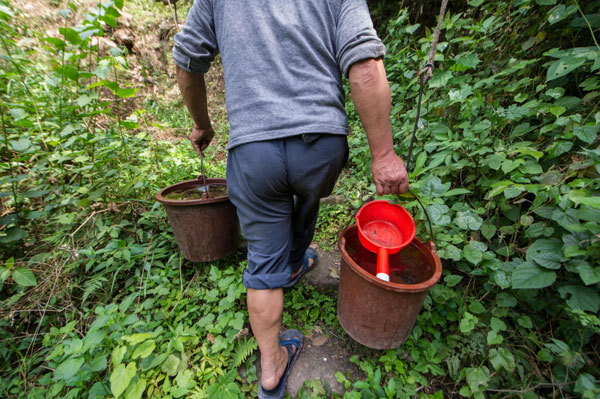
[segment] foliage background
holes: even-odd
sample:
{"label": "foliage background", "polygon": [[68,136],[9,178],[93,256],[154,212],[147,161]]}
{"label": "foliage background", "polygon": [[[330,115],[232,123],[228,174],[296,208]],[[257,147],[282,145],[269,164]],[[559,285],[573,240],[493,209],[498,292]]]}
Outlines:
{"label": "foliage background", "polygon": [[[3,397],[198,397],[234,398],[256,396],[256,343],[250,335],[240,275],[244,265],[244,251],[210,265],[197,268],[180,257],[163,211],[153,198],[157,189],[199,174],[199,165],[188,143],[177,141],[191,126],[178,97],[174,93],[169,45],[174,29],[159,26],[155,18],[169,21],[170,10],[147,0],[52,4],[58,10],[42,25],[20,1],[0,0],[0,115],[2,134],[0,149],[1,242],[0,291],[0,391]],[[600,113],[598,109],[600,89],[599,1],[526,0],[487,2],[451,2],[436,55],[437,68],[425,94],[410,182],[433,218],[436,245],[445,267],[443,280],[431,290],[411,336],[401,349],[379,352],[357,348],[352,360],[365,374],[336,376],[346,387],[345,398],[466,397],[598,397],[600,245],[599,149]],[[418,87],[416,72],[426,59],[437,11],[434,3],[369,1],[375,23],[389,50],[385,60],[393,96],[392,120],[398,153],[406,154]],[[368,147],[354,108],[349,100],[351,159],[334,192],[340,202],[322,206],[316,239],[325,248],[335,246],[335,236],[355,207],[372,192]],[[286,301],[285,325],[311,331],[315,326],[347,338],[335,318],[335,293],[320,293],[308,286],[293,290]],[[224,145],[228,131],[217,77],[211,100],[220,142],[208,155],[209,175],[224,175]],[[153,42],[159,63],[145,62],[142,31],[164,35]],[[318,381],[307,382],[299,397],[333,397]],[[403,201],[417,219],[424,222],[422,211],[406,198],[388,198]],[[134,43],[120,33],[129,26],[139,26]],[[190,4],[180,4],[180,21]]]}

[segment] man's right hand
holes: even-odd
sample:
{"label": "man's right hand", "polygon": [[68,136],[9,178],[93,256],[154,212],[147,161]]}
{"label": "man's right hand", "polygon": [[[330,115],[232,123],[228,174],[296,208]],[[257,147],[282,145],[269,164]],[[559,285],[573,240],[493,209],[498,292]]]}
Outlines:
{"label": "man's right hand", "polygon": [[215,133],[212,128],[204,129],[194,126],[193,130],[189,137],[190,141],[197,152],[201,155],[204,150],[208,147],[213,138]]}
{"label": "man's right hand", "polygon": [[371,168],[373,179],[376,185],[376,190],[378,195],[391,194],[397,194],[406,192],[409,188],[408,177],[404,162],[394,152],[390,152],[382,157],[373,158]]}

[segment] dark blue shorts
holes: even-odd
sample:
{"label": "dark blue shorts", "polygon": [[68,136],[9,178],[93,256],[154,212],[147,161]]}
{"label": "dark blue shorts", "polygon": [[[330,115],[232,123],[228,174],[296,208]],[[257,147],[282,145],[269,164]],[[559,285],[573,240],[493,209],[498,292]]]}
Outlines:
{"label": "dark blue shorts", "polygon": [[242,144],[231,149],[228,154],[227,171],[228,194],[237,210],[242,232],[248,243],[248,266],[244,273],[243,283],[247,288],[260,289],[272,289],[280,287],[290,281],[292,272],[301,264],[305,252],[312,240],[318,214],[320,198],[330,195],[336,180],[348,157],[347,136],[331,134],[306,134],[279,139]]}

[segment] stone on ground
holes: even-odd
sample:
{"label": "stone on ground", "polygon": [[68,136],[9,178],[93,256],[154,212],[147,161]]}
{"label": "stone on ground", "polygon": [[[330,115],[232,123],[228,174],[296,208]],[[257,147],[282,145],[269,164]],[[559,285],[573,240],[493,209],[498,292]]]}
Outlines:
{"label": "stone on ground", "polygon": [[315,269],[306,274],[301,280],[302,284],[315,286],[320,290],[337,290],[339,281],[340,259],[340,255],[338,251],[325,251],[319,248],[313,243],[312,247],[315,248],[318,254],[318,263]]}
{"label": "stone on ground", "polygon": [[335,376],[336,370],[345,375],[350,371],[355,378],[359,373],[357,367],[348,360],[351,354],[347,352],[345,341],[340,339],[322,334],[315,334],[312,338],[308,337],[305,338],[303,348],[289,376],[287,387],[287,391],[292,397],[296,397],[300,388],[304,382],[316,379],[320,379],[322,386],[331,392],[338,393],[341,397],[345,391],[343,384],[338,383]]}

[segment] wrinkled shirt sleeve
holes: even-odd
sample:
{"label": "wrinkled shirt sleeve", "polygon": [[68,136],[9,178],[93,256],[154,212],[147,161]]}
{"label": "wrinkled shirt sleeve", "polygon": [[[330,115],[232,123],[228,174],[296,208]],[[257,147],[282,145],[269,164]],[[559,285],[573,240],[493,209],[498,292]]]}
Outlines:
{"label": "wrinkled shirt sleeve", "polygon": [[186,22],[181,32],[177,33],[174,40],[175,42],[172,52],[175,62],[180,68],[192,73],[204,73],[209,70],[211,63],[218,52],[218,46],[215,31],[213,12],[212,5],[212,0],[195,0],[193,6],[188,14]]}
{"label": "wrinkled shirt sleeve", "polygon": [[338,22],[336,29],[336,57],[342,73],[347,77],[351,66],[355,63],[362,60],[370,58],[379,58],[385,56],[385,46],[378,37],[372,23],[367,4],[365,0],[342,0]]}

